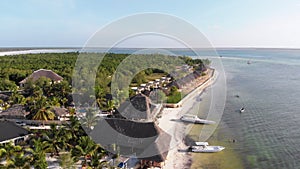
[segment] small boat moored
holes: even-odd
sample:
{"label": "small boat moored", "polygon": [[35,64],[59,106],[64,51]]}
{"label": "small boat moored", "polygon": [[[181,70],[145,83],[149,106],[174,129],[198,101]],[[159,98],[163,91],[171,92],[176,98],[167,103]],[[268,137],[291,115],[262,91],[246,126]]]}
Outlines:
{"label": "small boat moored", "polygon": [[215,124],[215,123],[214,121],[202,119],[195,115],[184,115],[179,119],[182,121],[191,123],[200,124]]}
{"label": "small boat moored", "polygon": [[225,147],[221,146],[209,146],[208,142],[195,142],[196,146],[191,146],[190,148],[192,152],[201,153],[208,153],[219,152],[225,149]]}
{"label": "small boat moored", "polygon": [[241,112],[239,113],[243,113],[245,110],[245,108],[243,106],[239,111]]}

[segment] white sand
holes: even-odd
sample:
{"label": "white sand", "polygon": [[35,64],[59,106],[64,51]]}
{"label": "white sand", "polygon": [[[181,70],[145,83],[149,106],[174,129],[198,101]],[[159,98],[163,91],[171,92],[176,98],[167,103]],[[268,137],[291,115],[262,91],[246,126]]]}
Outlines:
{"label": "white sand", "polygon": [[190,110],[194,108],[196,103],[197,103],[197,99],[202,91],[207,87],[211,85],[215,79],[214,77],[206,83],[199,86],[185,97],[182,101],[182,107],[178,108],[164,108],[162,113],[162,117],[158,119],[158,126],[166,132],[171,135],[172,139],[170,144],[170,148],[164,168],[169,169],[186,169],[190,168],[192,161],[191,153],[186,151],[188,147],[184,141],[185,137],[189,130],[192,125],[188,125],[180,121],[179,118],[184,114],[188,114]]}
{"label": "white sand", "polygon": [[163,117],[158,120],[159,124],[159,127],[163,129],[165,131],[172,136],[172,139],[170,144],[170,148],[164,168],[170,169],[175,168],[181,168],[179,169],[189,168],[191,161],[191,156],[190,154],[186,152],[181,152],[177,150],[186,150],[188,147],[184,144],[183,140],[185,136],[185,131],[186,127],[184,123],[183,123],[178,120],[180,117],[182,108],[169,108],[163,110]]}

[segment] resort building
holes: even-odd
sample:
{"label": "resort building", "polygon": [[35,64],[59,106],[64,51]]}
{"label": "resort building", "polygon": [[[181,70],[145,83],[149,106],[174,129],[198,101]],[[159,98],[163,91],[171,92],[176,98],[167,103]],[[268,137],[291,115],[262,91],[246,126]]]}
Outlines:
{"label": "resort building", "polygon": [[[125,157],[134,157],[138,159],[138,162],[135,164],[137,168],[146,168],[157,167],[162,168],[167,157],[170,144],[171,140],[171,136],[158,127],[154,122],[140,122],[124,119],[111,118],[107,118],[97,125],[92,132],[91,135],[94,140],[99,143],[108,143],[107,145],[101,144],[106,149],[111,151],[115,151],[112,147],[117,144],[116,154],[118,150],[120,154]],[[109,127],[116,131],[108,134],[107,127]]]}
{"label": "resort building", "polygon": [[49,78],[52,82],[53,83],[60,83],[63,79],[63,78],[51,70],[42,69],[38,69],[40,70],[35,71],[29,76],[23,80],[19,82],[20,86],[23,87],[24,87],[24,83],[25,85],[28,80],[30,80],[35,81],[42,77],[44,77]]}
{"label": "resort building", "polygon": [[117,111],[123,116],[128,119],[130,120],[141,121],[153,121],[157,115],[162,109],[162,105],[154,104],[152,104],[150,98],[143,94],[140,93],[132,97],[128,100],[121,104]]}
{"label": "resort building", "polygon": [[11,105],[13,106],[9,108],[8,109],[1,112],[0,113],[0,118],[9,119],[26,119],[26,116],[31,113],[26,111],[24,106],[19,104],[13,104],[15,105]]}
{"label": "resort building", "polygon": [[11,142],[14,144],[18,144],[20,142],[24,141],[28,138],[31,133],[31,132],[17,125],[13,122],[8,121],[4,120],[0,120],[0,144],[3,144]]}
{"label": "resort building", "polygon": [[181,89],[188,85],[189,84],[193,81],[201,76],[202,72],[203,71],[195,71],[191,73],[190,73],[183,77],[178,79],[175,79],[171,84],[170,82],[169,86],[175,86],[179,89]]}
{"label": "resort building", "polygon": [[55,115],[55,120],[64,121],[65,121],[69,120],[71,115],[70,114],[68,110],[69,109],[58,107],[54,107],[52,108]]}

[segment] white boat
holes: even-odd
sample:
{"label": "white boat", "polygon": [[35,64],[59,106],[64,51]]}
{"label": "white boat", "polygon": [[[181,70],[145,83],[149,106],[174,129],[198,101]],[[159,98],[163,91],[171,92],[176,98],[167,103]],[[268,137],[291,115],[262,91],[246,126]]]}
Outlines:
{"label": "white boat", "polygon": [[243,106],[239,111],[241,112],[239,113],[243,113],[245,110],[245,108]]}
{"label": "white boat", "polygon": [[194,143],[198,146],[208,146],[209,145],[208,142],[196,142]]}
{"label": "white boat", "polygon": [[182,121],[191,123],[202,124],[215,124],[215,123],[214,121],[202,119],[195,115],[184,115],[179,119]]}
{"label": "white boat", "polygon": [[208,146],[210,145],[206,142],[195,142],[196,146],[191,146],[191,150],[192,152],[207,153],[219,152],[225,149],[225,147],[221,146]]}

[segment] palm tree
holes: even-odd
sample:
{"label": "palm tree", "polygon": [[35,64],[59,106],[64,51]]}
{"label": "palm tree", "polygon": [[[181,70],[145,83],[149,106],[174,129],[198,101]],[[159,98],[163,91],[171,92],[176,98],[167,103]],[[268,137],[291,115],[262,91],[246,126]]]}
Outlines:
{"label": "palm tree", "polygon": [[43,126],[44,124],[44,122],[49,120],[53,120],[55,118],[55,114],[52,112],[49,106],[45,107],[43,107],[37,111],[37,113],[33,116],[33,120],[42,120],[43,122]]}
{"label": "palm tree", "polygon": [[57,107],[60,107],[61,105],[58,98],[54,96],[51,98],[51,103],[50,104]]}
{"label": "palm tree", "polygon": [[90,166],[93,168],[102,168],[109,165],[107,163],[106,161],[101,161],[102,157],[103,159],[104,154],[102,153],[95,153],[95,154],[91,156],[90,162]]}
{"label": "palm tree", "polygon": [[[59,133],[58,135],[59,139],[58,143],[59,143],[58,145],[61,151],[66,151],[72,148],[73,148],[73,144],[72,143],[73,136],[72,132],[64,127],[61,127],[58,132]],[[57,138],[55,137],[51,138],[53,139]]]}
{"label": "palm tree", "polygon": [[107,103],[107,110],[111,113],[114,111],[115,107],[115,101],[113,100],[108,100]]}
{"label": "palm tree", "polygon": [[78,145],[75,146],[75,149],[72,150],[72,155],[78,157],[83,156],[84,158],[83,164],[87,164],[91,159],[92,156],[96,156],[95,155],[98,151],[99,145],[95,144],[95,142],[88,136],[83,136],[79,138]]}
{"label": "palm tree", "polygon": [[78,141],[81,136],[85,135],[85,133],[83,129],[81,128],[81,124],[77,118],[78,117],[72,116],[71,115],[70,120],[68,123],[64,124],[65,127],[60,130],[62,130],[61,133],[63,134],[64,138],[63,142],[67,143],[65,144],[61,144],[66,147],[62,147],[62,149],[67,148],[71,148],[76,146]]}
{"label": "palm tree", "polygon": [[27,150],[31,152],[33,156],[33,161],[32,159],[31,165],[33,165],[35,169],[46,169],[48,165],[46,161],[46,154],[45,152],[48,147],[48,145],[46,141],[41,141],[40,137],[39,139],[34,139],[33,142],[33,148]]}
{"label": "palm tree", "polygon": [[70,115],[73,116],[74,116],[76,112],[75,108],[73,108],[69,107],[68,110]]}
{"label": "palm tree", "polygon": [[98,113],[95,110],[91,109],[87,109],[86,116],[82,119],[82,123],[88,133],[90,131],[95,127],[93,126],[96,126],[99,119],[96,115]]}
{"label": "palm tree", "polygon": [[30,169],[31,165],[30,167],[30,162],[32,161],[32,157],[30,156],[28,156],[24,155],[24,151],[20,151],[22,152],[17,152],[17,153],[14,158],[13,160],[13,164],[12,162],[8,167],[9,168],[24,169]]}
{"label": "palm tree", "polygon": [[62,168],[67,169],[73,169],[77,168],[75,166],[75,159],[76,158],[72,157],[71,153],[67,152],[68,153],[64,153],[60,155],[60,161],[59,163]]}
{"label": "palm tree", "polygon": [[13,142],[9,142],[0,149],[0,159],[5,160],[6,162],[6,166],[8,166],[14,163],[13,159],[16,151],[20,151],[22,148],[19,146],[15,146],[11,143]]}
{"label": "palm tree", "polygon": [[23,148],[20,146],[16,146],[14,145],[10,142],[2,147],[0,150],[0,159],[5,160],[6,162],[5,167],[7,168],[11,168],[24,169],[22,168],[28,169],[30,168],[30,164],[31,158],[30,156],[26,156],[25,157]]}
{"label": "palm tree", "polygon": [[33,96],[28,97],[26,101],[26,105],[30,112],[34,114],[38,112],[41,108],[49,106],[48,101],[47,103],[47,99],[46,97],[41,95],[42,96],[37,96],[33,97]]}
{"label": "palm tree", "polygon": [[24,96],[20,94],[19,93],[16,88],[12,90],[12,93],[10,97],[9,98],[9,102],[11,105],[16,104],[20,104],[24,105],[26,102],[26,100]]}
{"label": "palm tree", "polygon": [[68,102],[68,99],[64,97],[62,100],[61,98],[62,106],[66,107],[66,103]]}
{"label": "palm tree", "polygon": [[59,155],[59,151],[61,146],[62,146],[62,138],[64,138],[64,137],[60,135],[60,130],[57,129],[57,125],[56,124],[52,124],[51,123],[49,132],[47,136],[48,137],[46,141],[48,145],[47,150],[49,150],[53,156],[55,154],[57,156]]}

